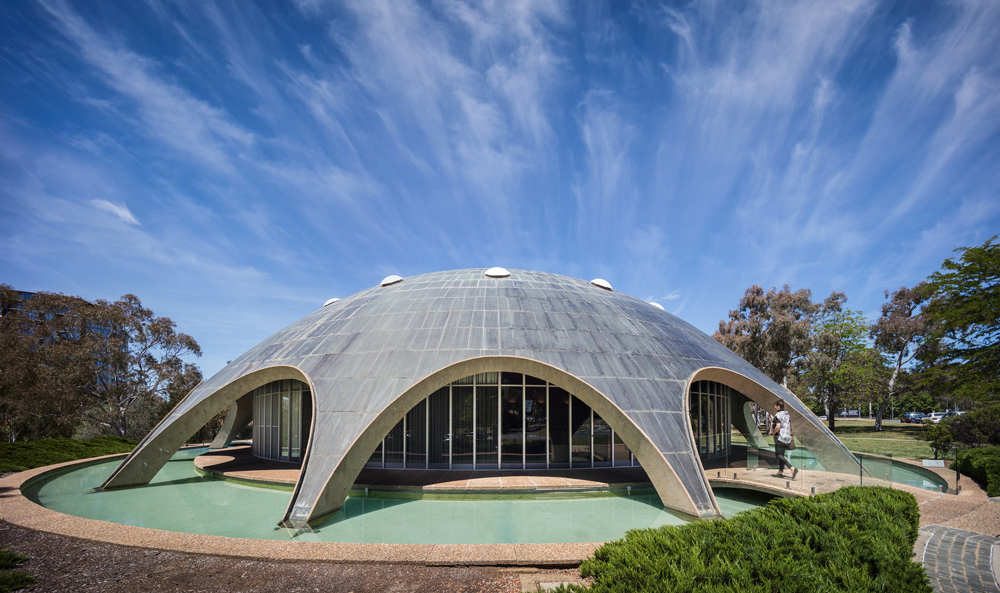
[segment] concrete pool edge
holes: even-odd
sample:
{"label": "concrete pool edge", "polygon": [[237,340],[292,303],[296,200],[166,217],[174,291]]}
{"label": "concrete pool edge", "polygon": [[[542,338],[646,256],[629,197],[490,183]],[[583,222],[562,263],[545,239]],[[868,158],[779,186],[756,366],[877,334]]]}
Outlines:
{"label": "concrete pool edge", "polygon": [[180,533],[126,525],[64,514],[36,504],[23,494],[22,488],[55,471],[122,457],[121,454],[51,465],[13,474],[0,479],[0,520],[25,528],[80,539],[127,546],[186,553],[285,561],[325,561],[341,563],[369,563],[457,566],[504,566],[575,567],[604,543],[508,544],[365,544],[245,539],[211,535]]}
{"label": "concrete pool edge", "polygon": [[[69,469],[123,457],[119,454],[52,465],[9,475],[0,479],[0,520],[25,528],[86,540],[141,548],[252,559],[284,561],[324,561],[342,563],[370,563],[457,566],[518,566],[551,568],[576,566],[604,543],[490,544],[368,544],[250,539],[174,532],[126,525],[68,515],[40,506],[22,493],[43,478]],[[748,477],[757,474],[753,480],[706,476],[714,486],[755,490],[782,497],[807,495],[808,486],[800,481],[790,482],[790,488],[784,488],[785,481],[761,476],[758,472],[746,472]],[[915,494],[922,504],[933,498],[950,497],[915,487],[899,486],[894,486]],[[850,484],[841,478],[826,483],[823,492]]]}

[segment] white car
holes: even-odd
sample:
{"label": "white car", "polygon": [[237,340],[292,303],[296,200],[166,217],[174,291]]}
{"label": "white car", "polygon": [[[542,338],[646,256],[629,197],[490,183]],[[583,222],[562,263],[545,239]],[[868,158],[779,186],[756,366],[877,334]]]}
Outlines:
{"label": "white car", "polygon": [[929,422],[937,424],[945,417],[946,417],[947,413],[943,412],[932,412],[925,416],[923,420],[925,422]]}

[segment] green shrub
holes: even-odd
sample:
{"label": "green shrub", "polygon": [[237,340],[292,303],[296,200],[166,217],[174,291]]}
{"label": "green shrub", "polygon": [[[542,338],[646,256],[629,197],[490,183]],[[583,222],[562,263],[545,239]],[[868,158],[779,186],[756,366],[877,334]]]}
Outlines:
{"label": "green shrub", "polygon": [[[828,591],[931,592],[931,588],[921,566],[910,559],[919,524],[919,511],[915,498],[908,493],[880,487],[850,487],[812,498],[776,499],[764,507],[747,511],[727,520],[693,522],[687,525],[628,531],[624,539],[606,544],[581,565],[581,575],[595,577],[590,591],[631,593],[644,592],[807,592]],[[584,591],[574,585],[569,591]]]}
{"label": "green shrub", "polygon": [[0,547],[0,570],[8,570],[14,568],[28,559],[28,557],[19,553]]}
{"label": "green shrub", "polygon": [[949,425],[944,422],[937,423],[937,424],[925,421],[924,432],[924,440],[930,441],[930,445],[936,460],[939,456],[946,457],[953,447],[953,437]]}
{"label": "green shrub", "polygon": [[23,589],[35,583],[37,580],[34,576],[24,571],[2,571],[0,574],[0,593],[9,593]]}
{"label": "green shrub", "polygon": [[964,450],[959,453],[959,471],[971,477],[986,486],[988,497],[1000,496],[1000,445],[991,447],[982,447]]}
{"label": "green shrub", "polygon": [[982,445],[993,446],[1000,446],[1000,404],[996,404],[977,409],[945,420],[954,436],[955,441],[972,446]]}
{"label": "green shrub", "polygon": [[32,575],[24,571],[17,571],[11,570],[29,558],[26,556],[0,547],[0,593],[7,593],[21,589],[35,583],[37,579]]}
{"label": "green shrub", "polygon": [[106,455],[130,452],[136,445],[137,441],[111,436],[105,436],[87,440],[78,440],[65,438],[47,439],[26,442],[0,443],[0,473],[15,472],[53,464]]}

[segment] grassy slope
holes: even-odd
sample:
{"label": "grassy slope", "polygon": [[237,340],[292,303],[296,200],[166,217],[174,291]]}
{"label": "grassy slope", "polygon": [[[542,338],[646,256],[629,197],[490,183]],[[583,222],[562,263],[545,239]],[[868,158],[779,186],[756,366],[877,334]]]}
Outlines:
{"label": "grassy slope", "polygon": [[882,432],[874,432],[874,422],[862,420],[837,421],[835,435],[852,451],[887,455],[891,453],[893,457],[916,458],[934,458],[929,442],[924,441],[924,425],[918,424],[884,423]]}
{"label": "grassy slope", "polygon": [[106,455],[130,452],[139,441],[130,440],[117,437],[104,436],[88,440],[61,439],[46,439],[28,442],[0,443],[0,473],[15,472],[58,463]]}
{"label": "grassy slope", "polygon": [[[882,432],[874,432],[874,421],[862,420],[837,420],[835,434],[845,445],[851,451],[884,455],[892,454],[893,457],[912,458],[916,459],[933,458],[933,453],[928,442],[924,441],[923,431],[924,426],[920,424],[904,424],[892,422],[884,422]],[[734,429],[731,439],[733,443],[745,444],[745,439]]]}

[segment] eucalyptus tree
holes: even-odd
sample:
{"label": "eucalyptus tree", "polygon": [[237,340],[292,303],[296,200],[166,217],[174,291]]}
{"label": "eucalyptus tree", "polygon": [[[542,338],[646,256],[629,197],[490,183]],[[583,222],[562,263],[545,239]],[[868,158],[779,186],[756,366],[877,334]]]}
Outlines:
{"label": "eucalyptus tree", "polygon": [[168,318],[156,316],[133,295],[126,295],[116,302],[98,301],[92,303],[76,297],[40,292],[26,299],[8,286],[0,285],[0,303],[5,314],[0,319],[0,431],[6,440],[21,440],[60,436],[109,434],[139,439],[160,419],[161,402],[169,397],[168,389],[190,384],[192,369],[182,359],[189,355],[200,356],[200,348],[193,338],[175,330],[175,324]]}
{"label": "eucalyptus tree", "polygon": [[[810,340],[810,327],[814,316],[823,309],[823,305],[812,302],[810,289],[800,289],[793,292],[787,284],[779,291],[775,287],[766,292],[757,284],[747,289],[736,310],[730,310],[728,321],[720,321],[718,331],[712,336],[763,372],[775,382],[787,385],[787,376],[794,366],[795,359],[808,351]],[[842,296],[834,293],[832,302],[842,302]]]}
{"label": "eucalyptus tree", "polygon": [[79,421],[85,398],[80,386],[85,383],[88,372],[87,358],[79,353],[88,340],[87,330],[76,312],[88,304],[81,299],[59,294],[40,292],[27,299],[7,285],[0,285],[0,308],[4,314],[0,318],[0,436],[7,441],[71,436]]}
{"label": "eucalyptus tree", "polygon": [[870,335],[876,346],[884,353],[892,367],[891,375],[875,414],[875,431],[881,431],[885,409],[897,394],[897,385],[900,374],[906,366],[915,360],[926,356],[934,350],[933,325],[923,311],[931,301],[932,293],[923,282],[911,288],[902,287],[894,292],[884,292],[888,301],[882,305],[880,318],[871,326]]}
{"label": "eucalyptus tree", "polygon": [[[191,336],[175,331],[176,324],[168,318],[155,316],[135,295],[127,294],[114,302],[100,301],[90,310],[89,324],[102,329],[103,337],[91,342],[92,354],[90,370],[84,390],[89,403],[84,413],[85,419],[101,431],[128,438],[141,438],[157,419],[160,403],[169,398],[168,387],[175,387],[190,370],[183,360],[184,355],[201,355],[200,347]],[[142,416],[136,424],[132,422],[134,415]]]}
{"label": "eucalyptus tree", "polygon": [[826,312],[818,321],[812,336],[812,346],[801,362],[802,374],[800,382],[823,406],[827,413],[829,429],[834,430],[836,412],[843,404],[852,403],[859,385],[872,381],[876,372],[871,364],[870,348],[867,342],[870,322],[859,312],[839,308]]}
{"label": "eucalyptus tree", "polygon": [[951,390],[956,398],[994,402],[1000,399],[1000,245],[995,242],[998,237],[994,236],[978,247],[965,247],[955,250],[962,255],[957,260],[947,259],[942,263],[942,270],[930,275],[925,288],[933,295],[933,299],[924,310],[924,314],[934,326],[934,338],[941,340],[941,347],[922,357],[930,375],[945,373],[951,377]]}

